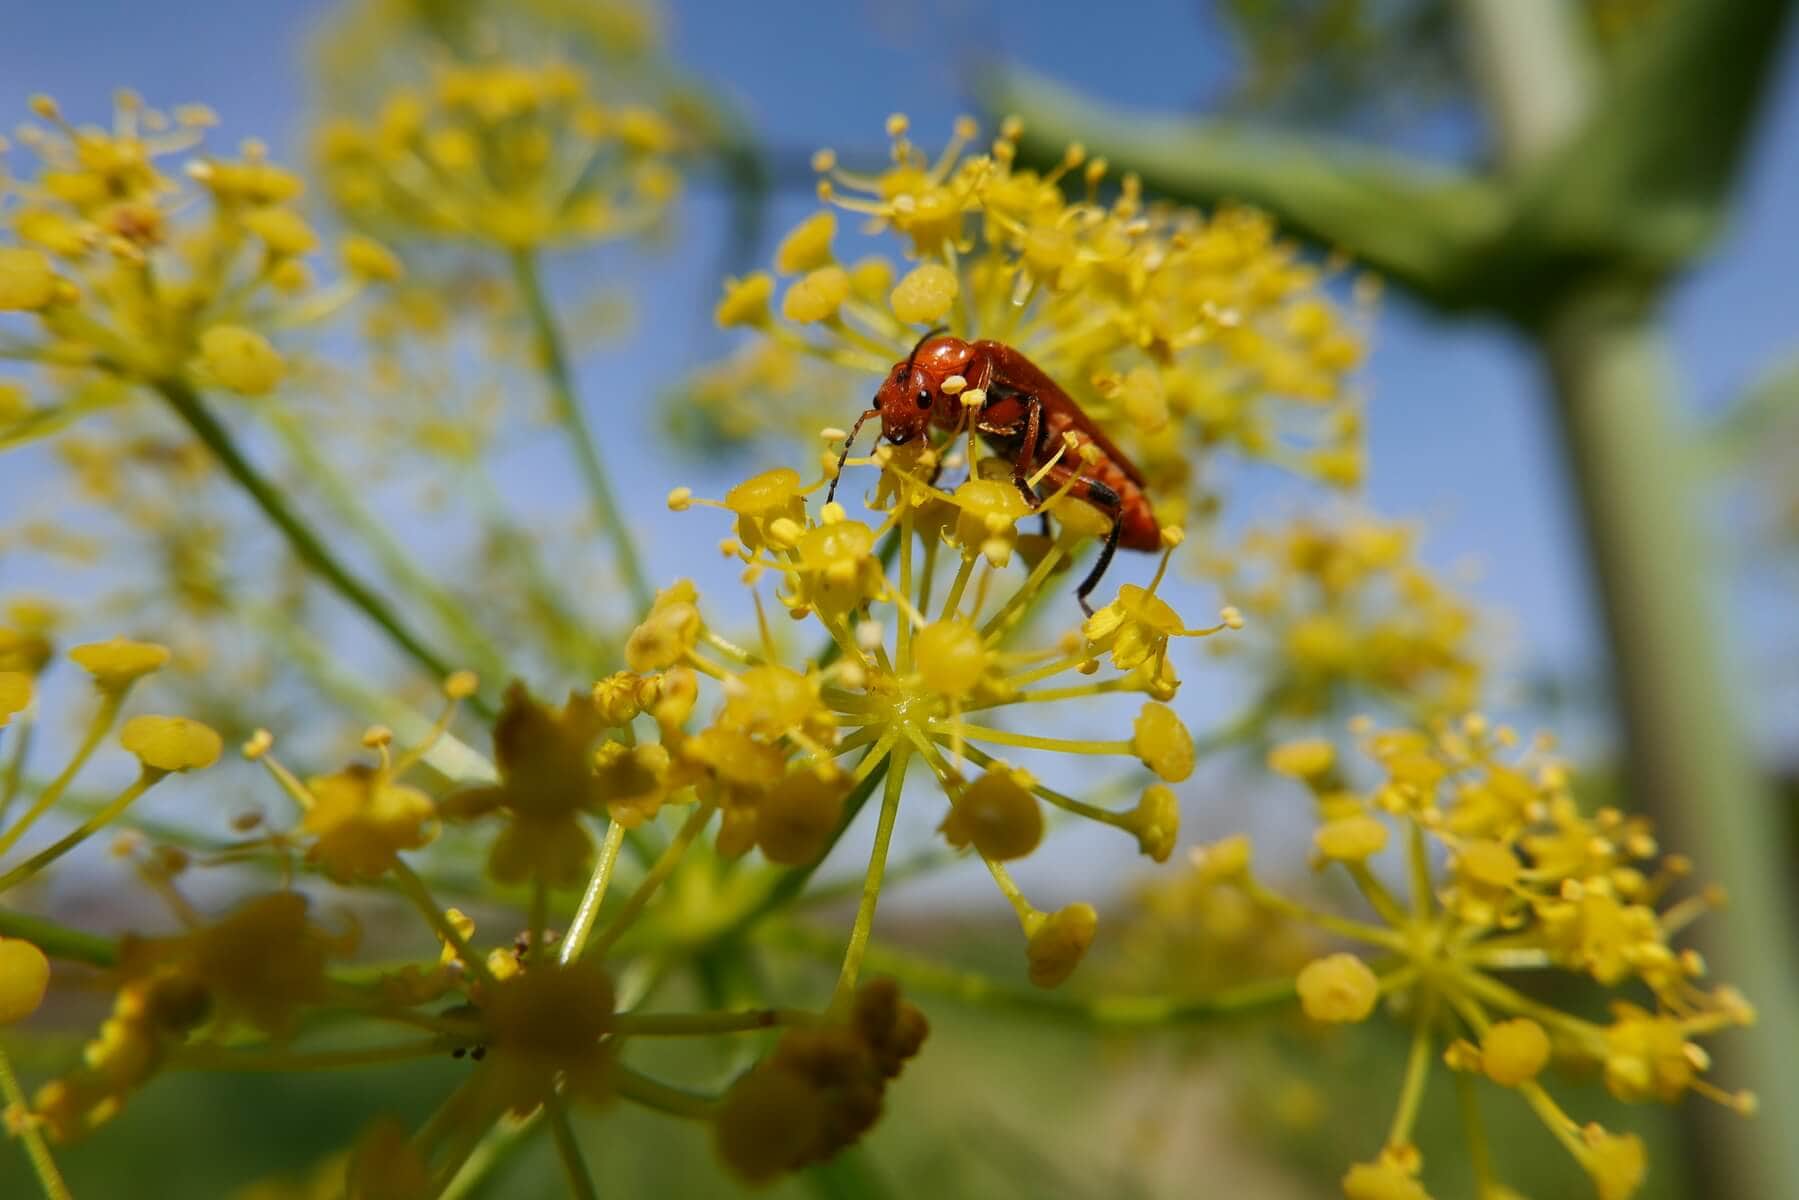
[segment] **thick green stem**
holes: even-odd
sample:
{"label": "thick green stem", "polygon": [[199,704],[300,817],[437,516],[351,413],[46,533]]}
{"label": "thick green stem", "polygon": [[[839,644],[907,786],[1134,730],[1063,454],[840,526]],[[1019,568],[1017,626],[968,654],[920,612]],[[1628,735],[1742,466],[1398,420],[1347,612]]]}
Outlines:
{"label": "thick green stem", "polygon": [[1799,1111],[1799,972],[1780,848],[1788,844],[1780,811],[1757,775],[1724,666],[1711,583],[1717,578],[1695,527],[1699,503],[1687,480],[1692,464],[1675,426],[1669,396],[1672,365],[1654,321],[1634,302],[1595,296],[1567,306],[1548,323],[1547,346],[1606,628],[1634,800],[1657,817],[1667,845],[1677,847],[1729,886],[1731,908],[1692,930],[1714,974],[1739,986],[1765,1015],[1757,1026],[1719,1042],[1715,1075],[1727,1085],[1757,1091],[1765,1117],[1750,1122],[1719,1112],[1705,1118],[1706,1191],[1718,1195],[1799,1195],[1799,1140],[1791,1136],[1790,1118]]}
{"label": "thick green stem", "polygon": [[543,286],[535,255],[526,249],[512,254],[514,277],[526,307],[537,344],[538,360],[548,384],[555,414],[574,453],[590,497],[595,518],[612,543],[616,565],[628,590],[636,615],[648,610],[653,598],[631,532],[625,524],[573,384],[573,376],[563,340]]}
{"label": "thick green stem", "polygon": [[102,936],[64,926],[51,920],[0,906],[0,936],[22,939],[31,943],[49,957],[65,961],[78,962],[98,967],[111,967],[118,963],[118,948],[115,942]]}
{"label": "thick green stem", "polygon": [[[381,628],[407,655],[441,681],[455,668],[425,643],[394,611],[388,601],[343,564],[320,536],[291,506],[278,488],[247,459],[226,428],[207,407],[198,393],[185,380],[171,379],[157,385],[160,394],[285,537],[295,554],[337,593]],[[494,713],[474,697],[469,703],[489,720]]]}

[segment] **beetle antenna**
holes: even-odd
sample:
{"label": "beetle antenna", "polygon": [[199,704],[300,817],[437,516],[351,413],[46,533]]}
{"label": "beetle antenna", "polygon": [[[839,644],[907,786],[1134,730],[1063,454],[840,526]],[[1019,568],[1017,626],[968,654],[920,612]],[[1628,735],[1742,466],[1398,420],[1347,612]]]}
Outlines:
{"label": "beetle antenna", "polygon": [[920,338],[913,348],[906,361],[907,376],[909,376],[914,364],[917,354],[926,342],[937,335],[948,332],[949,327],[945,325],[940,325],[929,330]]}
{"label": "beetle antenna", "polygon": [[845,440],[843,449],[838,460],[836,472],[827,491],[827,505],[833,501],[836,488],[845,464],[860,430],[865,422],[880,415],[879,407],[871,407],[863,412],[856,421]]}

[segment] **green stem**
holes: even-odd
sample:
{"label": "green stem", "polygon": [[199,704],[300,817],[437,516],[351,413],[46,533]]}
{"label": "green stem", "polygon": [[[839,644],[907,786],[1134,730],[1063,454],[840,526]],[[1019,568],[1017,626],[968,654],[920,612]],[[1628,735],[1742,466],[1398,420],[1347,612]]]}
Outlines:
{"label": "green stem", "polygon": [[0,773],[0,827],[3,827],[12,805],[20,793],[24,777],[24,769],[29,753],[35,727],[35,721],[28,711],[14,720],[12,744],[4,773]]}
{"label": "green stem", "polygon": [[[1713,974],[1740,986],[1768,1018],[1718,1045],[1719,1076],[1757,1092],[1766,1113],[1799,1113],[1799,976],[1781,848],[1788,843],[1780,811],[1758,777],[1725,672],[1711,583],[1717,578],[1694,525],[1699,504],[1687,484],[1689,463],[1672,416],[1666,341],[1642,306],[1596,295],[1556,313],[1547,329],[1547,346],[1606,627],[1617,697],[1624,721],[1632,795],[1659,823],[1664,842],[1681,850],[1729,885],[1731,910],[1693,930]],[[1778,1120],[1743,1121],[1722,1114],[1704,1118],[1706,1170],[1754,1170],[1757,1183],[1733,1194],[1799,1195],[1799,1143]]]}
{"label": "green stem", "polygon": [[608,826],[606,835],[575,915],[559,947],[558,958],[565,965],[578,959],[584,949],[607,890],[627,830],[620,822],[612,821]]}
{"label": "green stem", "polygon": [[[1149,1029],[1212,1023],[1252,1015],[1292,1003],[1296,994],[1293,979],[1286,978],[1223,989],[1209,996],[1107,995],[1070,999],[1058,993],[1012,986],[981,973],[957,969],[932,959],[871,942],[864,947],[863,964],[868,968],[893,977],[906,987],[937,993],[980,1008],[1009,1011],[1080,1027],[1106,1030]],[[767,944],[825,960],[836,960],[839,946],[833,935],[794,924],[770,925],[761,938]]]}
{"label": "green stem", "polygon": [[41,870],[78,846],[94,833],[123,814],[136,799],[166,776],[167,772],[146,768],[139,777],[113,800],[68,834],[20,864],[0,877],[0,894],[37,874]]}
{"label": "green stem", "polygon": [[853,995],[869,940],[896,817],[905,779],[910,743],[902,740],[893,749],[886,779],[881,810],[860,901],[834,994],[832,1008],[836,1011],[845,1011]]}
{"label": "green stem", "polygon": [[82,963],[98,967],[112,967],[118,962],[118,948],[114,941],[101,936],[67,927],[44,918],[10,909],[0,907],[0,936],[18,938],[30,942],[51,958]]}
{"label": "green stem", "polygon": [[445,629],[453,635],[484,680],[499,681],[507,675],[506,655],[470,616],[466,605],[448,592],[417,563],[390,530],[359,500],[354,489],[335,469],[300,420],[286,411],[273,415],[270,422],[302,471],[340,518],[363,539],[389,576],[435,613]]}
{"label": "green stem", "polygon": [[613,1082],[618,1095],[658,1111],[672,1115],[701,1120],[710,1120],[715,1114],[720,1103],[717,1099],[691,1092],[649,1077],[621,1063],[613,1066]]}
{"label": "green stem", "polygon": [[1433,1003],[1424,1001],[1414,1019],[1414,1028],[1400,1097],[1386,1141],[1387,1147],[1397,1147],[1409,1144],[1426,1086],[1432,1054]]}
{"label": "green stem", "polygon": [[582,1156],[561,1097],[553,1092],[546,1097],[544,1107],[554,1143],[573,1197],[577,1200],[598,1200],[598,1193]]}
{"label": "green stem", "polygon": [[564,341],[544,289],[535,254],[528,250],[517,250],[511,257],[514,277],[526,307],[537,344],[537,352],[550,392],[555,415],[574,453],[585,482],[596,519],[612,543],[617,567],[632,598],[634,611],[640,614],[649,608],[654,596],[645,576],[633,537],[625,524],[575,390]]}
{"label": "green stem", "polygon": [[712,801],[697,802],[686,821],[644,876],[637,887],[608,925],[589,944],[587,951],[602,958],[646,906],[674,870],[686,852],[710,820],[717,807]]}
{"label": "green stem", "polygon": [[[72,1200],[72,1196],[56,1165],[40,1128],[27,1117],[21,1124],[18,1135],[21,1139],[44,1194],[50,1200]],[[7,1110],[29,1114],[29,1102],[17,1078],[8,1055],[0,1047],[0,1098],[4,1098]]]}
{"label": "green stem", "polygon": [[39,794],[18,821],[0,834],[0,855],[10,850],[44,813],[48,811],[63,794],[110,731],[123,700],[123,692],[105,692],[82,742],[67,765]]}
{"label": "green stem", "polygon": [[[440,681],[455,669],[406,625],[385,598],[349,570],[310,525],[289,504],[284,494],[247,459],[225,426],[210,411],[197,391],[183,379],[170,379],[156,385],[161,395],[279,530],[302,562],[386,633],[401,650]],[[495,713],[476,697],[469,702],[484,718],[491,720]]]}

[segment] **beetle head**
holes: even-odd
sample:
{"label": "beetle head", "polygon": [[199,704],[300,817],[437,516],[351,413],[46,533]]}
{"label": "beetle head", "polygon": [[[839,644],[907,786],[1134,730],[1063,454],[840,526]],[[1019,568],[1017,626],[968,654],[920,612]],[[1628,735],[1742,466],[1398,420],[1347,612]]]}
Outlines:
{"label": "beetle head", "polygon": [[874,406],[880,413],[883,437],[895,444],[904,444],[922,435],[932,422],[934,411],[947,401],[942,391],[943,381],[958,372],[969,358],[968,345],[960,339],[940,336],[945,330],[938,328],[924,334],[907,358],[895,364],[874,397]]}

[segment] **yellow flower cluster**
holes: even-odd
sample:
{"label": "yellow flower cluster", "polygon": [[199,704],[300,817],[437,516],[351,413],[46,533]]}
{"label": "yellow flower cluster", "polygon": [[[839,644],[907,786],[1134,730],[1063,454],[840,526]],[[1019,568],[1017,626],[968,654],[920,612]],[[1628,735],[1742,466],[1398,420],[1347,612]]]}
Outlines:
{"label": "yellow flower cluster", "polygon": [[0,314],[15,318],[0,328],[0,350],[11,358],[58,368],[83,368],[83,383],[60,405],[23,408],[0,423],[0,447],[61,428],[85,413],[117,402],[119,383],[213,385],[244,395],[263,396],[278,388],[288,366],[269,338],[279,329],[321,319],[350,300],[363,280],[393,278],[398,266],[384,249],[362,237],[343,245],[344,280],[320,287],[310,264],[321,240],[294,208],[304,187],[298,177],[271,163],[259,143],[246,143],[238,159],[191,156],[177,175],[166,170],[162,161],[192,149],[215,118],[205,108],[187,107],[168,115],[121,92],[111,128],[73,125],[45,96],[32,101],[38,122],[21,128],[18,141],[36,154],[37,170],[24,178],[0,174],[0,192],[13,200],[6,218],[7,243],[0,243]]}
{"label": "yellow flower cluster", "polygon": [[[434,959],[350,974],[334,966],[356,947],[356,927],[335,934],[312,920],[306,896],[286,889],[250,897],[217,919],[204,918],[175,885],[196,860],[173,845],[136,855],[139,878],[167,902],[184,930],[167,936],[126,935],[108,955],[115,1006],[73,1070],[44,1084],[11,1118],[34,1136],[67,1142],[106,1122],[160,1073],[185,1068],[303,1069],[452,1056],[475,1064],[430,1128],[411,1141],[378,1124],[340,1167],[372,1197],[394,1181],[448,1180],[474,1142],[505,1114],[525,1120],[575,1101],[596,1104],[622,1098],[667,1110],[674,1095],[686,1096],[684,1114],[713,1124],[726,1165],[758,1180],[833,1156],[872,1126],[886,1085],[923,1043],[925,1021],[888,980],[862,984],[830,1012],[773,1009],[646,1015],[623,1004],[601,959],[634,924],[714,814],[727,813],[719,848],[736,854],[756,843],[777,863],[810,862],[840,816],[848,778],[783,766],[787,739],[835,738],[774,667],[761,680],[774,693],[730,698],[715,725],[691,735],[683,727],[698,698],[692,667],[613,675],[554,709],[514,686],[496,725],[497,781],[435,798],[404,780],[446,740],[458,702],[476,693],[477,681],[465,671],[445,680],[446,710],[415,745],[395,751],[391,732],[377,726],[362,737],[375,759],[303,780],[276,759],[266,730],[243,746],[298,807],[295,826],[259,832],[260,815],[234,825],[249,836],[218,851],[219,863],[269,856],[342,885],[387,883],[413,903],[441,946]],[[489,858],[493,875],[532,884],[531,922],[515,942],[478,953],[471,919],[438,903],[406,857],[431,843],[441,820],[469,822],[493,812],[507,819]],[[716,1099],[690,1095],[639,1073],[619,1055],[631,1036],[707,1036],[788,1028],[772,1054]],[[211,766],[221,749],[216,733],[186,718],[140,715],[124,723],[119,739],[142,763],[140,780],[71,835],[0,879],[0,891],[27,878],[122,814],[130,802],[166,774]],[[93,677],[103,709],[76,759],[0,837],[3,852],[55,803],[107,730],[130,688],[169,659],[163,647],[121,639],[76,647],[69,655]],[[643,829],[666,800],[693,813],[626,901],[600,926],[600,904],[626,832]],[[428,1039],[365,1050],[290,1049],[308,1019],[326,1011],[424,1030]],[[28,940],[0,937],[0,1023],[23,1019],[40,1005],[50,976],[45,954]],[[673,589],[631,644],[640,666],[699,629],[690,591]],[[574,924],[560,937],[545,926],[550,889],[581,881],[597,858],[582,818],[608,817],[608,835]],[[6,630],[3,678],[30,679],[49,651],[25,633]],[[661,742],[636,742],[631,727],[640,716],[660,730]],[[777,1118],[786,1139],[768,1144],[755,1131]],[[142,838],[126,838],[120,854],[135,855]]]}
{"label": "yellow flower cluster", "polygon": [[1310,516],[1248,531],[1236,545],[1207,554],[1204,570],[1247,618],[1249,634],[1215,644],[1217,651],[1251,661],[1264,693],[1256,708],[1262,717],[1311,715],[1336,705],[1372,702],[1424,717],[1465,712],[1479,700],[1485,666],[1476,646],[1479,624],[1475,609],[1417,558],[1416,532],[1406,524],[1369,517],[1319,518]]}
{"label": "yellow flower cluster", "polygon": [[[1704,985],[1704,963],[1674,941],[1686,924],[1721,901],[1716,888],[1669,901],[1691,866],[1679,855],[1662,856],[1647,822],[1609,809],[1582,811],[1565,769],[1542,744],[1518,753],[1513,732],[1472,717],[1421,729],[1360,730],[1363,747],[1379,770],[1371,786],[1355,787],[1328,741],[1290,742],[1271,751],[1269,767],[1306,785],[1316,801],[1315,864],[1342,870],[1378,919],[1378,923],[1315,911],[1267,888],[1252,875],[1248,842],[1241,837],[1194,853],[1195,868],[1209,883],[1229,885],[1251,906],[1357,944],[1357,949],[1317,956],[1297,973],[1296,990],[1305,1015],[1323,1024],[1364,1021],[1383,1004],[1413,1028],[1411,1061],[1388,1142],[1378,1159],[1352,1168],[1343,1182],[1348,1197],[1424,1196],[1412,1134],[1434,1049],[1450,1067],[1515,1090],[1591,1176],[1602,1200],[1624,1200],[1640,1185],[1646,1160],[1640,1140],[1570,1118],[1538,1078],[1553,1059],[1597,1066],[1609,1091],[1623,1100],[1672,1102],[1690,1091],[1747,1112],[1754,1098],[1722,1091],[1703,1077],[1709,1059],[1698,1038],[1753,1021],[1753,1011],[1735,988]],[[1550,1006],[1501,977],[1534,969],[1573,973],[1617,994],[1605,1023]],[[1390,842],[1409,883],[1391,891],[1375,866]],[[1479,1146],[1470,1158],[1484,1172],[1491,1158]],[[1482,1177],[1481,1194],[1496,1193],[1497,1181]]]}
{"label": "yellow flower cluster", "polygon": [[[722,797],[721,848],[731,852],[775,838],[801,852],[776,861],[810,862],[844,825],[845,796],[864,798],[885,775],[882,805],[864,895],[838,995],[853,987],[909,766],[920,760],[948,803],[939,830],[952,848],[977,852],[1019,915],[1031,980],[1052,987],[1068,976],[1093,940],[1097,915],[1084,903],[1045,914],[1026,900],[1004,864],[1033,853],[1045,832],[1044,805],[1120,829],[1158,862],[1172,853],[1179,811],[1166,786],[1150,786],[1132,809],[1110,809],[1063,793],[981,747],[1008,747],[1045,754],[1132,757],[1165,782],[1180,782],[1195,768],[1191,734],[1165,703],[1180,685],[1166,653],[1169,637],[1212,635],[1237,621],[1231,612],[1219,626],[1193,630],[1155,593],[1163,573],[1148,588],[1126,587],[1120,597],[1054,643],[1037,649],[1010,648],[1014,632],[1038,601],[1069,603],[1056,574],[1089,527],[1081,524],[1053,539],[1018,528],[1028,514],[1011,482],[976,476],[948,492],[927,481],[931,448],[913,446],[910,454],[883,450],[876,526],[853,518],[836,502],[810,512],[807,497],[825,485],[785,467],[765,472],[732,488],[722,501],[698,500],[684,487],[669,496],[677,511],[701,503],[733,514],[733,534],[720,548],[745,562],[744,579],[762,610],[761,580],[776,579],[775,599],[794,617],[815,621],[833,648],[824,667],[784,667],[765,623],[760,650],[737,646],[708,628],[687,585],[664,592],[626,649],[632,667],[702,674],[717,680],[724,698],[713,727],[693,737],[710,768],[733,785]],[[1006,712],[1032,712],[1036,726],[1090,697],[1132,692],[1147,696],[1126,738],[1061,738],[1005,728]],[[1058,684],[1068,672],[1094,677],[1108,658],[1116,672],[1088,682]],[[1015,555],[1030,563],[1022,582],[1002,584]],[[1162,566],[1181,538],[1170,528]]]}
{"label": "yellow flower cluster", "polygon": [[[1257,213],[1231,208],[1212,215],[1146,202],[1137,179],[1126,175],[1109,203],[1098,199],[1107,166],[1071,146],[1061,167],[1044,175],[1015,165],[1016,129],[1008,124],[984,152],[969,152],[977,132],[973,121],[960,120],[948,145],[932,160],[911,139],[905,118],[891,118],[892,166],[869,174],[842,169],[828,151],[816,156],[824,209],[798,226],[778,248],[773,266],[786,280],[777,305],[775,275],[759,272],[730,283],[716,313],[721,325],[755,327],[782,346],[877,378],[907,354],[924,329],[942,324],[963,340],[992,339],[1021,349],[1113,434],[1148,477],[1161,520],[1174,524],[1208,515],[1216,503],[1205,458],[1219,448],[1278,463],[1338,486],[1354,486],[1361,474],[1360,419],[1346,378],[1362,357],[1362,342],[1350,319],[1321,291],[1322,276]],[[912,265],[903,269],[881,253],[839,260],[836,211],[864,216],[870,232],[896,235]]]}
{"label": "yellow flower cluster", "polygon": [[664,118],[642,106],[605,106],[590,94],[583,74],[565,64],[506,62],[443,67],[430,87],[398,89],[371,118],[338,117],[317,131],[316,157],[327,194],[349,219],[386,237],[468,240],[513,251],[620,237],[643,231],[664,211],[679,185],[669,157],[677,147],[676,131]]}

